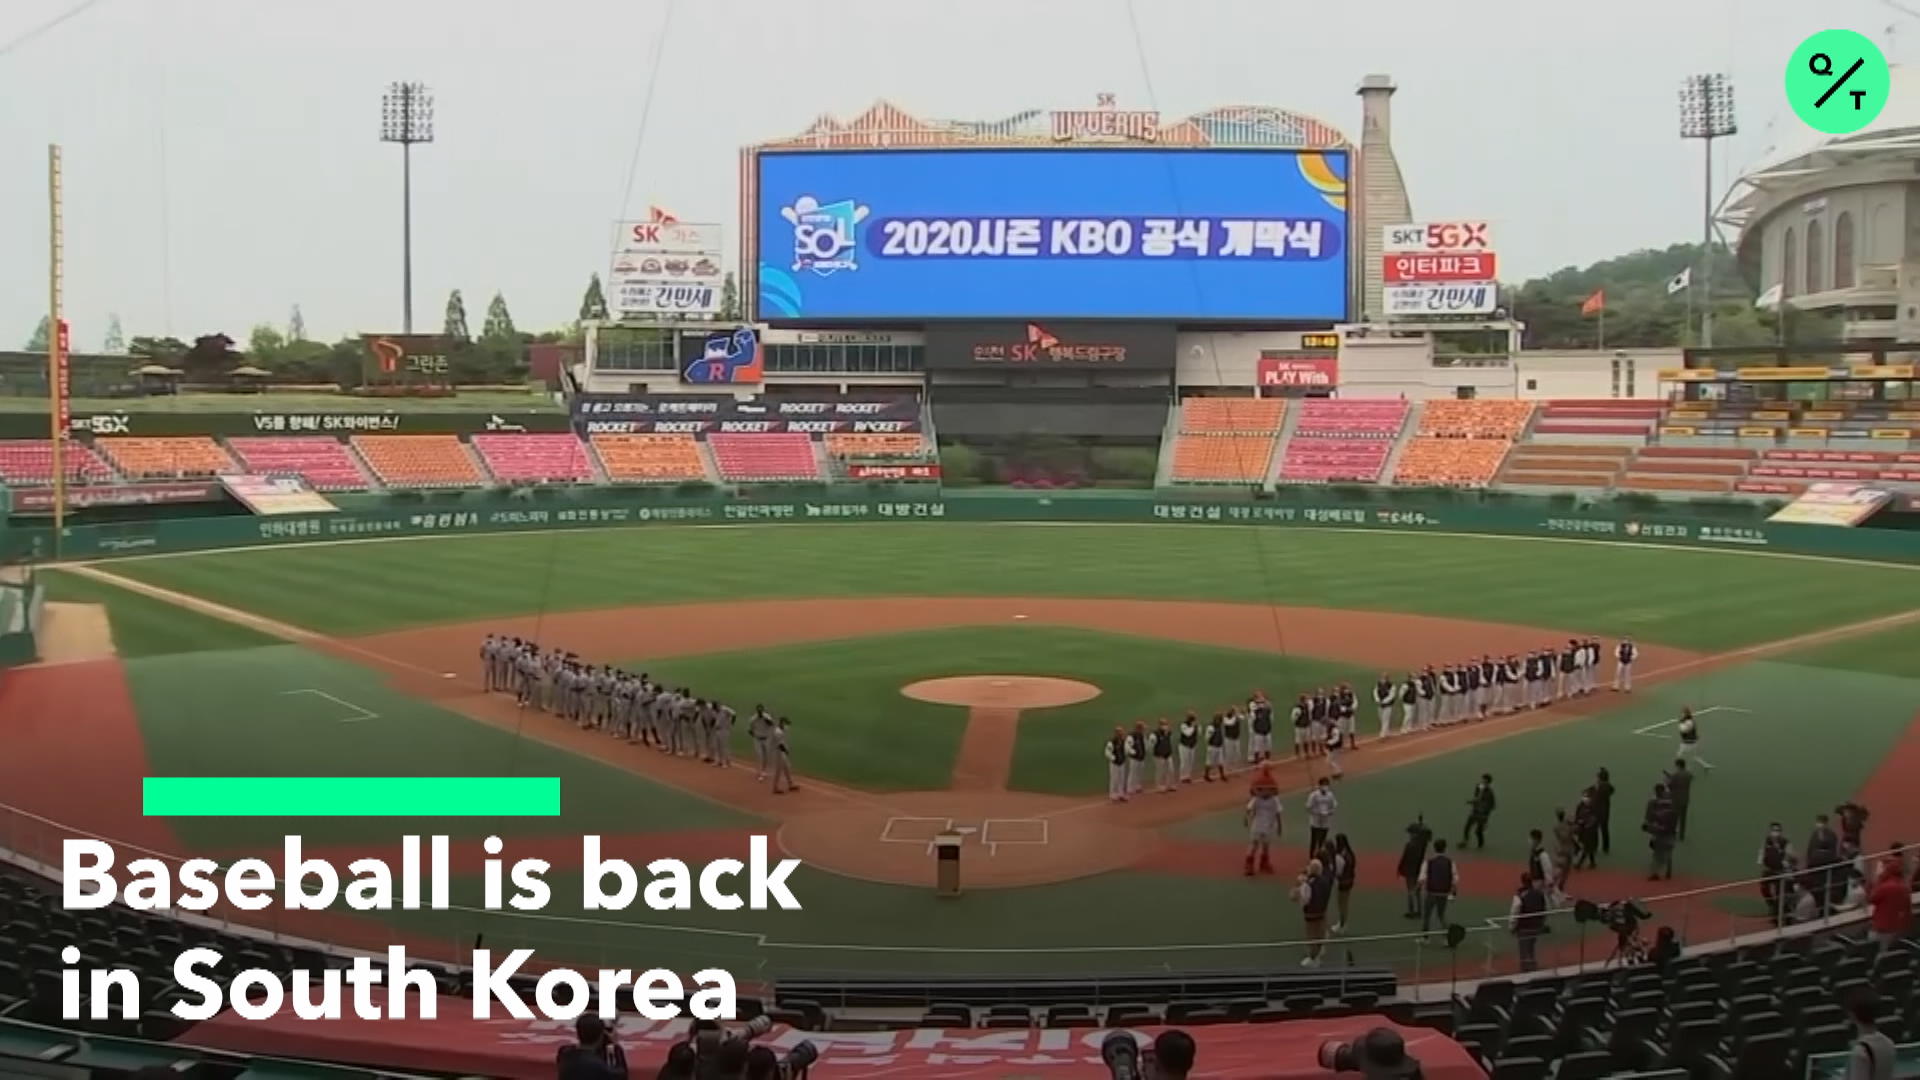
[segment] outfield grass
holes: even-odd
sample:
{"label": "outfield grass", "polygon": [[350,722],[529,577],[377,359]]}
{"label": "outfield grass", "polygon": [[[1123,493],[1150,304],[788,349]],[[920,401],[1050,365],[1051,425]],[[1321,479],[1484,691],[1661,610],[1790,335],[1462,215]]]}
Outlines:
{"label": "outfield grass", "polygon": [[[406,831],[472,837],[499,834],[623,833],[749,827],[757,819],[515,733],[487,726],[391,689],[380,673],[288,644],[237,651],[213,651],[130,660],[125,665],[152,771],[158,775],[558,776],[562,780],[563,812],[561,818],[455,818],[407,822]],[[181,818],[172,822],[177,833],[201,850],[230,851],[252,845],[276,846],[293,822],[266,818]],[[392,821],[358,818],[301,819],[296,829],[313,843],[393,843],[397,831]],[[543,714],[529,722],[553,722]]]}
{"label": "outfield grass", "polygon": [[238,624],[222,620],[82,576],[47,571],[39,576],[46,588],[47,601],[105,605],[107,609],[117,651],[122,657],[136,658],[211,650],[238,650],[257,646],[279,644],[279,640]]}
{"label": "outfield grass", "polygon": [[259,549],[117,562],[116,572],[338,636],[539,611],[762,597],[893,595],[1031,595],[1157,598],[1279,603],[1466,617],[1597,633],[1710,651],[1763,642],[1920,607],[1920,572],[1878,566],[1762,557],[1739,553],[1513,539],[1285,529],[930,523],[913,525],[633,529]]}
{"label": "outfield grass", "polygon": [[[964,709],[905,698],[900,688],[918,680],[957,675],[1040,675],[1081,680],[1101,688],[1101,696],[1080,704],[1023,713],[1014,762],[1011,785],[1020,790],[1079,795],[1103,793],[1107,775],[1096,753],[1114,725],[1167,717],[1175,722],[1189,708],[1207,712],[1262,686],[1276,693],[1369,678],[1369,672],[1299,656],[1213,648],[1101,632],[1040,626],[996,626],[938,630],[628,664],[695,689],[716,688],[745,715],[757,701],[792,716],[798,771],[870,790],[936,790],[946,788],[966,720]],[[751,753],[742,723],[736,730],[737,753]]]}

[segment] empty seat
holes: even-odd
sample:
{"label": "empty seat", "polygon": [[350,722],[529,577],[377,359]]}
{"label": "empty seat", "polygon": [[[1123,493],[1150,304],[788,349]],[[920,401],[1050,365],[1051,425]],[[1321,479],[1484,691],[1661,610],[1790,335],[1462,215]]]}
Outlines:
{"label": "empty seat", "polygon": [[1463,487],[1482,487],[1493,479],[1512,444],[1509,440],[1493,438],[1417,437],[1408,442],[1400,458],[1393,479],[1394,484]]}
{"label": "empty seat", "polygon": [[114,466],[130,480],[186,476],[211,476],[235,472],[237,468],[231,457],[212,438],[201,436],[181,437],[104,437],[97,439],[95,445]]}
{"label": "empty seat", "polygon": [[1371,483],[1377,482],[1394,445],[1390,439],[1370,438],[1365,439],[1304,437],[1297,435],[1287,441],[1279,475],[1282,482],[1348,482]]}
{"label": "empty seat", "polygon": [[789,433],[755,434],[729,434],[711,435],[709,445],[723,479],[740,482],[772,482],[817,480],[821,478],[812,440],[808,435]]}
{"label": "empty seat", "polygon": [[1178,430],[1188,433],[1253,434],[1280,431],[1286,408],[1286,399],[1266,398],[1194,397],[1182,402]]}
{"label": "empty seat", "polygon": [[1271,461],[1274,445],[1272,435],[1208,435],[1184,434],[1176,437],[1171,475],[1173,481],[1183,483],[1222,483],[1255,484],[1263,481]]}
{"label": "empty seat", "polygon": [[352,444],[383,484],[393,487],[418,488],[480,486],[485,482],[475,462],[457,437],[449,435],[357,435]]}
{"label": "empty seat", "polygon": [[693,436],[680,434],[607,434],[592,436],[592,445],[611,481],[630,483],[665,483],[707,480],[707,470],[698,444]]}
{"label": "empty seat", "polygon": [[[0,441],[0,483],[15,485],[49,485],[53,478],[53,447],[51,439]],[[113,480],[112,471],[93,449],[81,443],[69,439],[64,448],[62,470],[70,482],[100,482]]]}
{"label": "empty seat", "polygon": [[1400,434],[1410,407],[1408,402],[1398,399],[1310,399],[1302,403],[1295,424],[1294,437],[1306,436],[1346,439],[1394,439]]}
{"label": "empty seat", "polygon": [[1418,434],[1422,436],[1480,439],[1517,439],[1525,430],[1534,410],[1534,402],[1492,399],[1442,399],[1427,402],[1422,409]]}
{"label": "empty seat", "polygon": [[571,433],[493,433],[474,434],[471,442],[496,478],[506,482],[541,483],[578,483],[593,480],[593,471],[583,446]]}
{"label": "empty seat", "polygon": [[925,437],[919,434],[830,433],[825,438],[825,448],[830,456],[843,459],[896,459],[921,460],[930,456],[931,448]]}
{"label": "empty seat", "polygon": [[289,437],[236,437],[228,440],[228,444],[243,469],[249,473],[274,476],[293,476],[301,478],[318,491],[362,490],[370,486],[367,479],[353,460],[345,444],[329,436],[293,436]]}

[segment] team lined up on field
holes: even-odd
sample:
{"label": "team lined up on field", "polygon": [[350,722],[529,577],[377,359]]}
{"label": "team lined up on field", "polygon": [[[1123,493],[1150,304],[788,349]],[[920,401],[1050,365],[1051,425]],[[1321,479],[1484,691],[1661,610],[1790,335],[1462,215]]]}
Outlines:
{"label": "team lined up on field", "polygon": [[[536,643],[500,635],[487,635],[480,649],[486,690],[513,693],[519,706],[550,712],[583,728],[596,729],[679,756],[691,757],[722,768],[732,767],[731,745],[737,712],[723,702],[694,697],[688,687],[673,688],[608,665],[592,665],[561,649],[541,650]],[[756,780],[771,779],[774,794],[795,790],[791,764],[790,721],[757,705],[746,726],[756,753]]]}
{"label": "team lined up on field", "polygon": [[[1398,682],[1383,674],[1372,690],[1380,738],[1394,735],[1395,709],[1400,710],[1399,734],[1541,707],[1596,691],[1603,655],[1598,638],[1570,639],[1565,645],[1497,660],[1491,657],[1409,673]],[[1130,731],[1116,726],[1101,749],[1109,770],[1108,799],[1122,802],[1145,791],[1150,760],[1156,790],[1165,793],[1194,780],[1195,763],[1203,762],[1201,781],[1226,780],[1229,768],[1271,760],[1276,710],[1263,691],[1255,691],[1246,703],[1217,712],[1205,722],[1192,710],[1176,727],[1163,717],[1151,731],[1142,720]],[[1290,710],[1295,758],[1324,757],[1333,776],[1340,777],[1339,750],[1357,746],[1358,697],[1348,683],[1299,695]],[[1637,648],[1629,638],[1616,644],[1613,690],[1630,693]]]}

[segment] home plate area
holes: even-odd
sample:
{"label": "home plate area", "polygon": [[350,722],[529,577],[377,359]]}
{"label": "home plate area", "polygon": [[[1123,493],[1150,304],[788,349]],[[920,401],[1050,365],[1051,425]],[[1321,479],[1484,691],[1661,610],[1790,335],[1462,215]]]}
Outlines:
{"label": "home plate area", "polygon": [[937,836],[950,832],[960,836],[962,848],[973,845],[984,848],[989,856],[997,856],[1002,845],[1045,845],[1049,842],[1050,824],[1045,818],[1009,818],[1001,817],[967,820],[911,816],[897,816],[886,819],[879,838],[883,843],[917,845],[932,854]]}

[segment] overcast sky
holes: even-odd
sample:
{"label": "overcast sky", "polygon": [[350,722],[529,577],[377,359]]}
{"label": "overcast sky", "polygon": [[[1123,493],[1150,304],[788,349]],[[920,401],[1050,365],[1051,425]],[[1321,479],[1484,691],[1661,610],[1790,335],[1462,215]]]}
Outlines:
{"label": "overcast sky", "polygon": [[[1736,80],[1741,132],[1720,157],[1736,170],[1808,135],[1781,99],[1783,63],[1805,34],[1844,25],[1889,43],[1895,62],[1920,50],[1920,22],[1874,0],[1608,0],[1600,5],[1512,0],[1344,0],[1133,0],[1138,42],[1124,0],[312,0],[96,0],[71,19],[0,55],[0,348],[19,348],[46,307],[46,144],[65,147],[67,308],[78,348],[98,348],[109,311],[121,314],[126,334],[228,332],[241,339],[255,322],[284,323],[297,302],[314,337],[399,327],[400,153],[377,141],[381,89],[392,79],[425,80],[437,93],[437,143],[415,151],[415,315],[422,329],[437,329],[448,290],[462,288],[476,327],[488,297],[500,289],[522,329],[555,327],[573,318],[588,275],[606,268],[610,221],[658,202],[688,220],[721,220],[737,236],[738,146],[796,133],[821,112],[850,116],[883,96],[915,115],[987,120],[1027,108],[1088,107],[1102,90],[1173,117],[1224,104],[1276,104],[1320,117],[1358,140],[1358,79],[1376,71],[1396,78],[1395,143],[1418,218],[1490,218],[1509,280],[1700,235],[1700,147],[1677,138],[1676,91],[1686,73],[1724,69]],[[0,46],[80,5],[78,0],[0,0]],[[664,33],[665,46],[649,106],[649,71]],[[639,175],[626,192],[637,140]]]}

